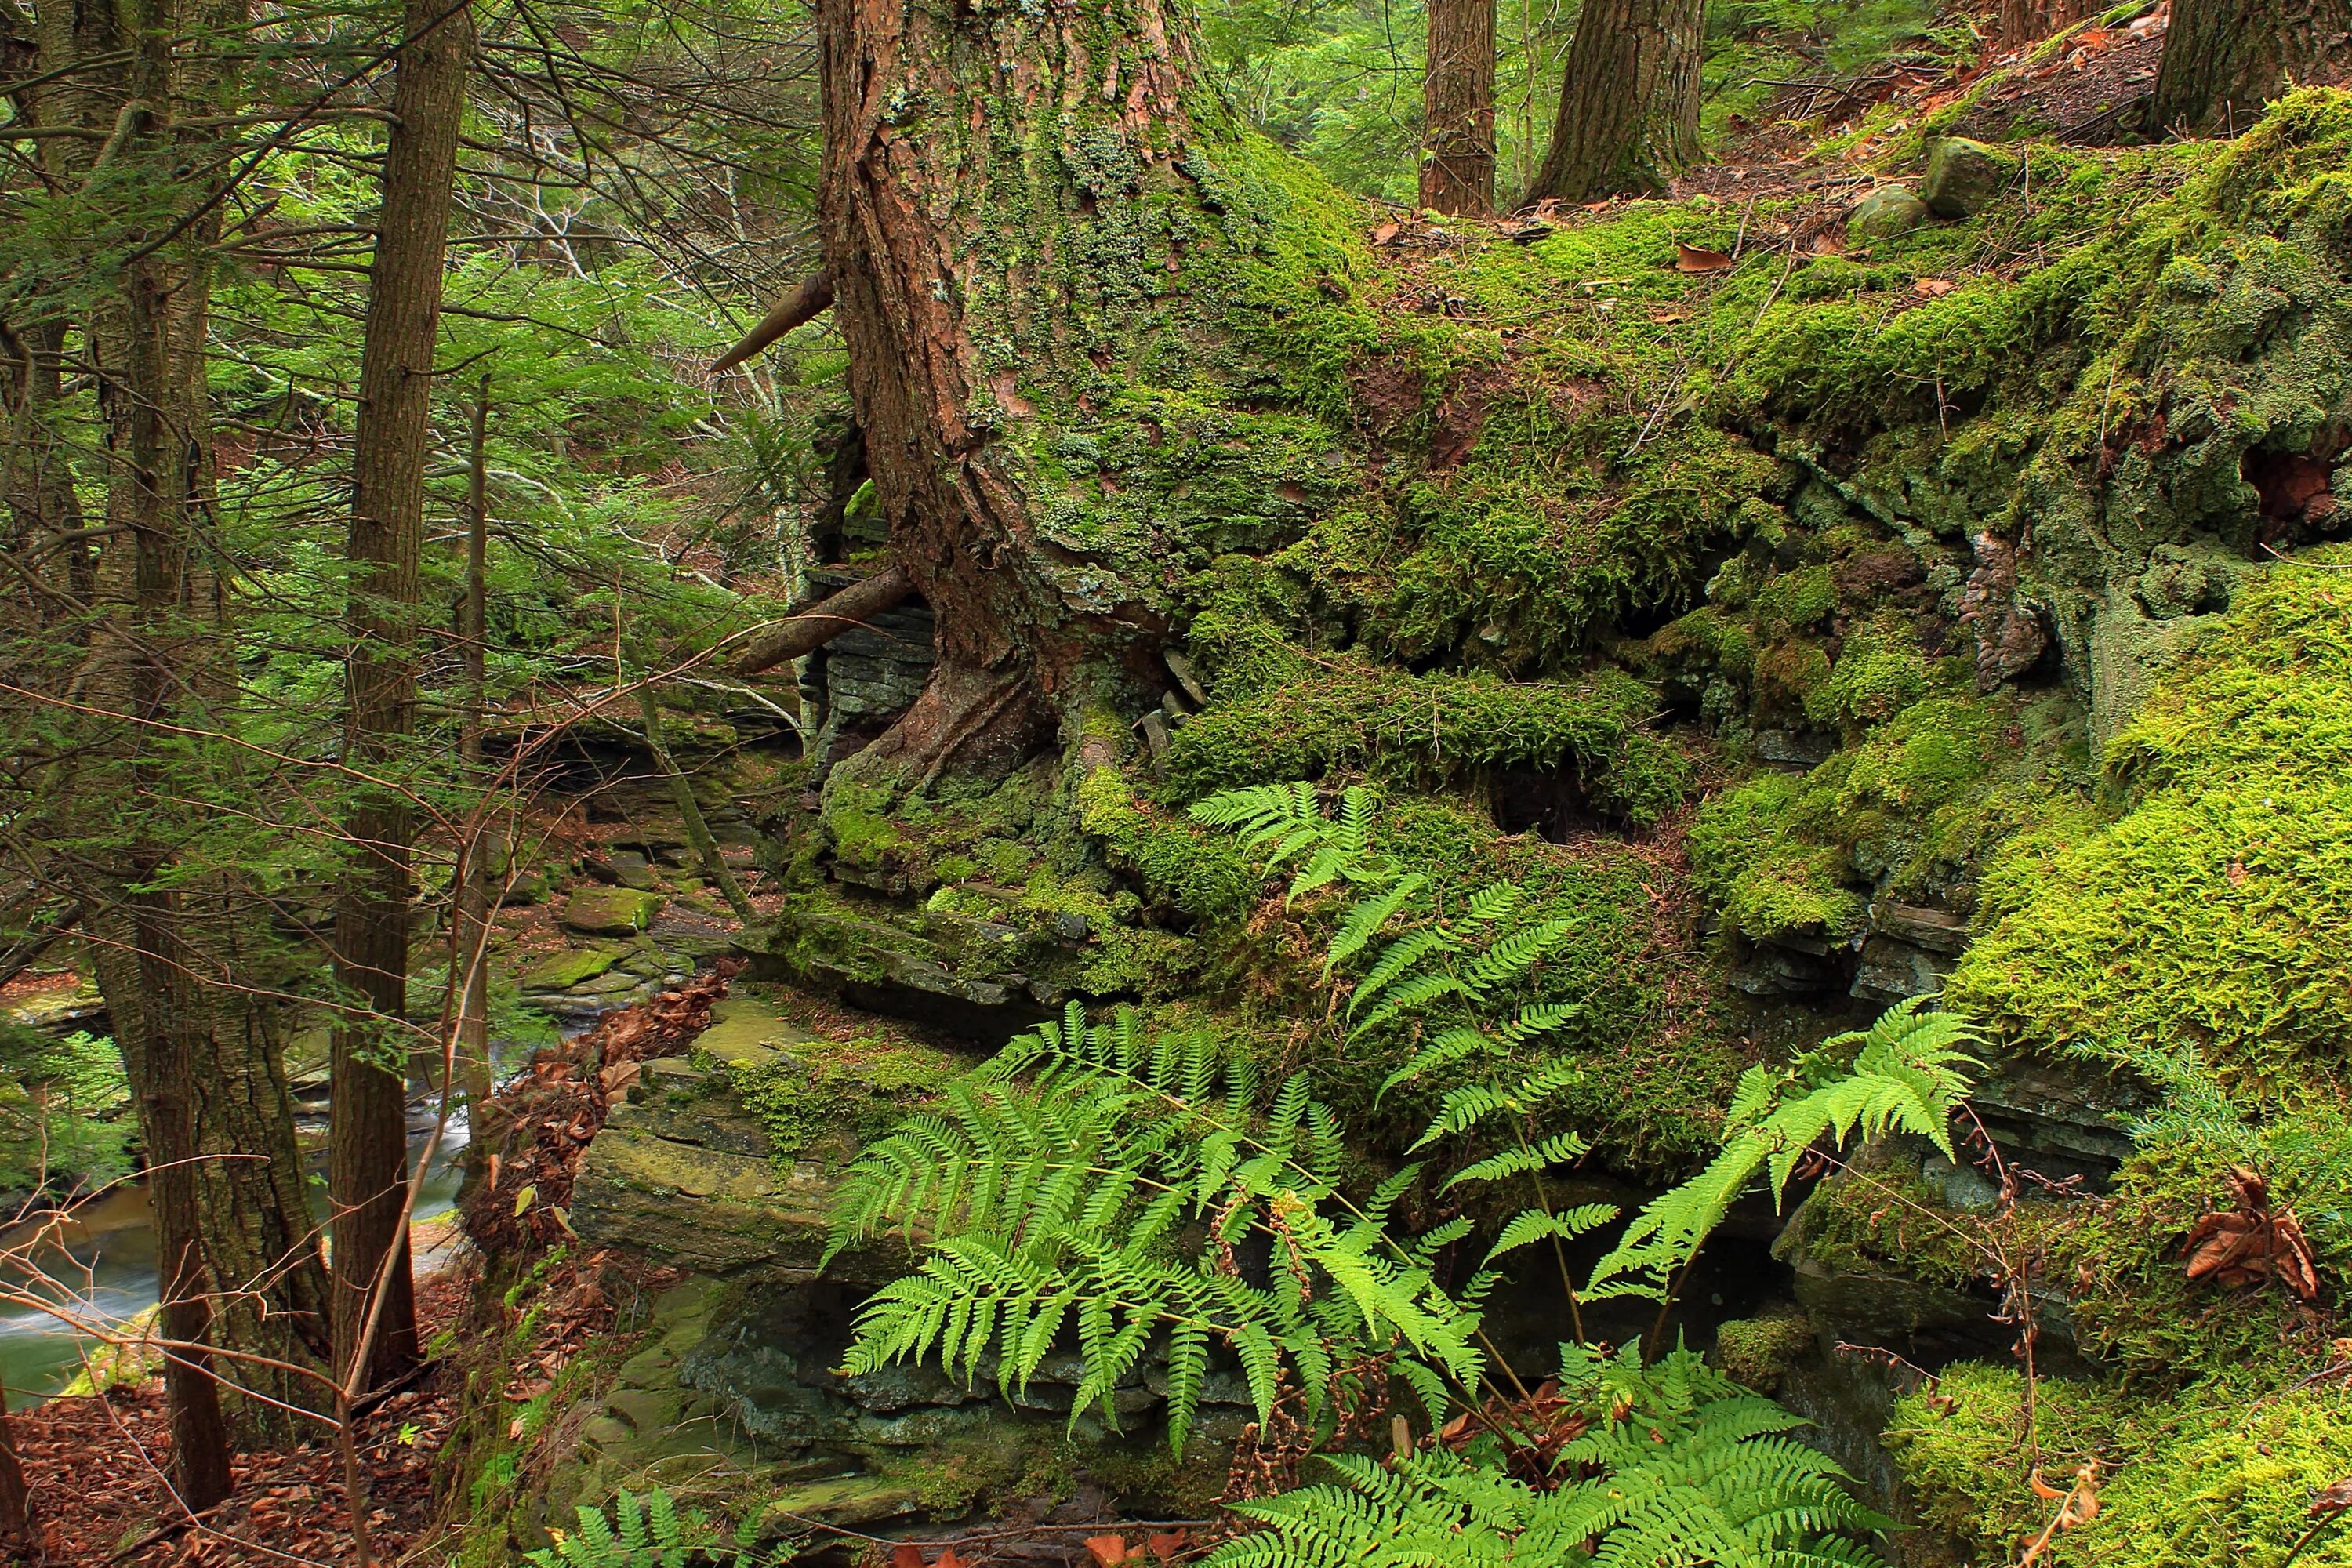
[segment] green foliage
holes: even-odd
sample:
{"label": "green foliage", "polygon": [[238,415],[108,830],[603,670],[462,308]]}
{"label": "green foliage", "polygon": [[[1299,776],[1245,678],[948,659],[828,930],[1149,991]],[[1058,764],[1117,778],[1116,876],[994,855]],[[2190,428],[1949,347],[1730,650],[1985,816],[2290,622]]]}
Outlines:
{"label": "green foliage", "polygon": [[688,1568],[688,1563],[704,1561],[717,1542],[716,1533],[700,1513],[680,1514],[667,1491],[656,1486],[642,1500],[625,1489],[614,1496],[610,1521],[604,1510],[583,1505],[576,1507],[577,1531],[554,1531],[555,1546],[525,1552],[525,1561],[537,1568]]}
{"label": "green foliage", "polygon": [[1588,1294],[1662,1296],[1734,1204],[1761,1173],[1776,1205],[1805,1152],[1825,1137],[1838,1150],[1901,1131],[1924,1139],[1952,1157],[1948,1120],[1969,1085],[1966,1070],[1977,1063],[1958,1047],[1974,1038],[1968,1023],[1955,1014],[1921,1012],[1921,998],[1912,997],[1888,1009],[1866,1030],[1838,1035],[1787,1068],[1751,1068],[1732,1100],[1723,1151],[1705,1172],[1645,1205],[1593,1270]]}
{"label": "green foliage", "polygon": [[30,1027],[0,1026],[0,1190],[22,1194],[45,1186],[61,1192],[98,1187],[131,1173],[130,1147],[136,1127],[121,1057],[112,1041],[77,1029],[60,1036]]}
{"label": "green foliage", "polygon": [[[1066,1327],[1075,1332],[1087,1366],[1072,1417],[1097,1404],[1115,1426],[1114,1394],[1162,1337],[1170,1370],[1171,1444],[1180,1453],[1194,1420],[1213,1342],[1238,1357],[1263,1420],[1287,1367],[1318,1415],[1332,1368],[1343,1353],[1404,1352],[1427,1398],[1439,1398],[1439,1376],[1464,1389],[1476,1386],[1484,1360],[1471,1342],[1478,1320],[1436,1287],[1428,1269],[1435,1241],[1401,1242],[1389,1233],[1387,1213],[1412,1178],[1391,1179],[1362,1206],[1348,1201],[1336,1184],[1347,1155],[1339,1124],[1297,1075],[1270,1090],[1205,1033],[1146,1035],[1130,1011],[1093,1027],[1075,1003],[1065,1021],[1024,1037],[861,1156],[839,1192],[832,1251],[889,1229],[929,1232],[931,1248],[919,1271],[886,1286],[861,1309],[844,1367],[852,1373],[931,1356],[969,1381],[990,1356],[1000,1389],[1023,1388]],[[1275,1249],[1265,1285],[1253,1284],[1235,1262],[1235,1245],[1254,1236]]]}
{"label": "green foliage", "polygon": [[1645,1369],[1633,1347],[1615,1359],[1564,1345],[1560,1392],[1592,1425],[1560,1451],[1559,1486],[1546,1489],[1509,1473],[1486,1447],[1459,1455],[1441,1446],[1383,1463],[1358,1454],[1325,1457],[1338,1480],[1236,1506],[1235,1510],[1271,1528],[1223,1544],[1207,1561],[1211,1568],[1325,1568],[1339,1562],[1388,1568],[1452,1568],[1465,1564],[1643,1564],[1675,1568],[1870,1568],[1880,1560],[1851,1537],[1891,1524],[1853,1500],[1843,1472],[1823,1454],[1786,1436],[1801,1419],[1737,1386],[1685,1349]]}

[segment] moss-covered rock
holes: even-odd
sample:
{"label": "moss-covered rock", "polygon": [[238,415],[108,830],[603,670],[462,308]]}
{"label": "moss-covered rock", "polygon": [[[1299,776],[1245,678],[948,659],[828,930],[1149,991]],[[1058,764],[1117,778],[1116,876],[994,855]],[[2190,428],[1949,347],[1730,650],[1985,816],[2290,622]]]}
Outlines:
{"label": "moss-covered rock", "polygon": [[615,886],[584,886],[574,890],[568,898],[560,919],[565,929],[592,936],[633,937],[646,931],[664,900],[658,893]]}

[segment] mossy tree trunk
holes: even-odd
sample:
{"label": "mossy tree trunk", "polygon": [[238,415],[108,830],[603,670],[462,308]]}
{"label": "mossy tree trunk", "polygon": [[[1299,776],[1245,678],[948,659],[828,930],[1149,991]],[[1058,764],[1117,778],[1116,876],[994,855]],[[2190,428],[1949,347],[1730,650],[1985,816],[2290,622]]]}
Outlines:
{"label": "mossy tree trunk", "polygon": [[1424,73],[1424,128],[1418,192],[1422,206],[1447,214],[1484,216],[1493,209],[1496,158],[1495,115],[1495,0],[1429,0]]}
{"label": "mossy tree trunk", "polygon": [[1525,198],[1529,202],[1549,199],[1575,203],[1617,193],[1657,193],[1700,157],[1699,125],[1703,0],[1586,0],[1570,48],[1549,151]]}
{"label": "mossy tree trunk", "polygon": [[[1170,683],[1161,661],[1174,574],[1193,546],[1156,510],[1135,502],[1214,384],[1264,380],[1244,336],[1263,274],[1312,266],[1319,239],[1361,218],[1260,139],[1244,134],[1196,69],[1201,53],[1189,14],[1169,0],[1121,0],[1079,7],[971,6],[950,0],[829,0],[820,10],[825,144],[818,211],[835,323],[849,351],[849,384],[893,558],[936,615],[936,663],[927,688],[900,721],[828,784],[869,776],[919,789],[944,772],[1002,772],[1052,741],[1071,742],[1087,715],[1153,699]],[[1332,246],[1324,286],[1343,291],[1347,263]],[[1137,458],[1115,471],[1107,458],[1113,437]]]}
{"label": "mossy tree trunk", "polygon": [[2307,82],[2352,66],[2352,0],[2175,0],[2147,122],[2152,130],[2236,133],[2250,127],[2292,79]]}

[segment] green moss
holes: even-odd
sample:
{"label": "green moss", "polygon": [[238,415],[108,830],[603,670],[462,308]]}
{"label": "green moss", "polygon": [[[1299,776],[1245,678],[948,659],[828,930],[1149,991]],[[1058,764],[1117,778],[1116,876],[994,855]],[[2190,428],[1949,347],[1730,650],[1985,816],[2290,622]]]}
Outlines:
{"label": "green moss", "polygon": [[1718,1327],[1713,1358],[1725,1374],[1748,1387],[1769,1395],[1776,1392],[1788,1371],[1817,1347],[1818,1334],[1811,1321],[1801,1313],[1790,1311],[1725,1322]]}
{"label": "green moss", "polygon": [[2111,743],[2108,766],[2130,809],[2104,829],[2023,842],[1997,875],[1997,915],[1954,973],[1947,994],[2018,1045],[2045,1049],[2075,1041],[2161,1047],[2191,1038],[2225,1077],[2256,1098],[2291,1098],[2312,1063],[2335,1062],[2352,1023],[2352,951],[2326,936],[2352,921],[2352,785],[2343,782],[2352,742],[2352,599],[2323,563],[2350,558],[2331,552],[2319,566],[2282,563],[2245,592],[2207,649],[2160,686],[2141,717]]}
{"label": "green moss", "polygon": [[[2292,1545],[2305,1534],[2313,1497],[2342,1478],[2352,1452],[2352,1398],[2340,1387],[2285,1389],[2244,1377],[2214,1379],[2169,1400],[2142,1404],[2094,1383],[2044,1378],[2034,1390],[2032,1438],[2027,1442],[2025,1382],[2015,1369],[1964,1364],[1946,1369],[1932,1387],[1900,1400],[1885,1437],[1926,1521],[1988,1557],[2000,1557],[2046,1528],[2058,1505],[2032,1490],[2031,1468],[2062,1489],[2085,1460],[2100,1462],[2099,1510],[2088,1523],[2055,1536],[2044,1562],[2064,1568],[2283,1568]],[[2352,1541],[2338,1532],[2303,1552],[2299,1564],[2352,1564]]]}
{"label": "green moss", "polygon": [[1816,1185],[1775,1247],[1786,1256],[1794,1253],[1837,1272],[1895,1274],[1954,1289],[1965,1289],[1981,1281],[1989,1268],[1981,1217],[1954,1210],[1943,1194],[1923,1178],[1916,1149],[1881,1143]]}
{"label": "green moss", "polygon": [[1076,813],[1082,830],[1099,842],[1114,862],[1140,878],[1148,892],[1207,922],[1238,921],[1257,902],[1262,879],[1228,836],[1212,834],[1139,802],[1127,780],[1116,770],[1103,767],[1080,777],[1075,787]]}
{"label": "green moss", "polygon": [[1864,900],[1845,886],[1848,861],[1835,847],[1801,842],[1793,832],[1795,814],[1804,793],[1801,781],[1783,774],[1766,774],[1704,805],[1694,822],[1688,840],[1695,882],[1704,896],[1722,910],[1730,926],[1752,939],[1792,931],[1817,931],[1835,937],[1858,930],[1865,913]]}
{"label": "green moss", "polygon": [[1572,770],[1594,804],[1644,825],[1679,803],[1692,781],[1691,764],[1674,747],[1638,728],[1655,710],[1654,694],[1627,677],[1611,671],[1581,685],[1508,684],[1485,676],[1409,675],[1350,658],[1321,660],[1309,678],[1216,704],[1177,732],[1168,758],[1168,776],[1180,800],[1242,784],[1318,778],[1329,772],[1360,772],[1422,786],[1476,776],[1491,769]]}
{"label": "green moss", "polygon": [[1809,714],[1820,721],[1856,728],[1886,721],[1927,695],[1929,683],[1929,669],[1915,641],[1906,635],[1864,631],[1850,637],[1840,652],[1828,680],[1815,691],[1816,701],[1808,704]]}
{"label": "green moss", "polygon": [[861,1146],[890,1131],[971,1065],[964,1058],[906,1037],[875,1035],[809,1044],[730,1072],[731,1087],[766,1131],[773,1157],[782,1163],[814,1158],[835,1163],[851,1159]]}

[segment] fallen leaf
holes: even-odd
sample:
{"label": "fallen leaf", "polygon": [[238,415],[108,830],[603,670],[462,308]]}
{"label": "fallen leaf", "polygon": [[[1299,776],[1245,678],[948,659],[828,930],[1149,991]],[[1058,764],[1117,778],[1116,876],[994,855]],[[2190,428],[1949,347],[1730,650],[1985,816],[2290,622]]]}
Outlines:
{"label": "fallen leaf", "polygon": [[536,1184],[526,1184],[518,1194],[513,1207],[513,1215],[518,1217],[525,1213],[536,1197]]}
{"label": "fallen leaf", "polygon": [[925,1559],[919,1547],[910,1542],[900,1542],[893,1548],[891,1558],[891,1568],[926,1568]]}
{"label": "fallen leaf", "polygon": [[1688,320],[1687,312],[1664,309],[1650,311],[1649,320],[1655,324],[1672,324],[1683,322]]}
{"label": "fallen leaf", "polygon": [[1728,254],[1678,242],[1675,267],[1677,271],[1688,274],[1704,274],[1728,270],[1737,265],[1735,259]]}
{"label": "fallen leaf", "polygon": [[2317,1519],[2336,1517],[2352,1510],[2352,1477],[2347,1477],[2335,1482],[2316,1494],[2308,1509],[2306,1517]]}
{"label": "fallen leaf", "polygon": [[2256,1171],[2239,1165],[2226,1173],[2237,1206],[2231,1212],[2208,1214],[2195,1223],[2183,1245],[2186,1276],[2192,1284],[2209,1279],[2230,1289],[2277,1279],[2302,1301],[2315,1301],[2320,1293],[2314,1255],[2292,1209],[2272,1214],[2267,1205],[2267,1183]]}
{"label": "fallen leaf", "polygon": [[2231,886],[2240,888],[2246,881],[2248,874],[2242,860],[2233,859],[2227,868],[2226,875]]}
{"label": "fallen leaf", "polygon": [[933,1568],[968,1568],[967,1563],[955,1552],[952,1546],[942,1547],[940,1556],[935,1561]]}
{"label": "fallen leaf", "polygon": [[1843,256],[1846,250],[1843,244],[1834,234],[1826,231],[1814,237],[1811,247],[1812,253],[1819,256]]}
{"label": "fallen leaf", "polygon": [[1957,285],[1948,279],[1930,278],[1923,278],[1915,280],[1913,287],[1915,292],[1924,298],[1939,298],[1953,291]]}
{"label": "fallen leaf", "polygon": [[1393,241],[1400,230],[1400,226],[1397,222],[1390,221],[1380,226],[1371,233],[1370,241],[1374,246],[1386,246]]}
{"label": "fallen leaf", "polygon": [[1147,1537],[1147,1548],[1151,1556],[1164,1563],[1171,1559],[1184,1548],[1190,1531],[1181,1528],[1171,1533],[1153,1533]]}
{"label": "fallen leaf", "polygon": [[1115,1534],[1106,1534],[1086,1538],[1084,1545],[1098,1568],[1116,1568],[1126,1561],[1129,1554],[1124,1537]]}

